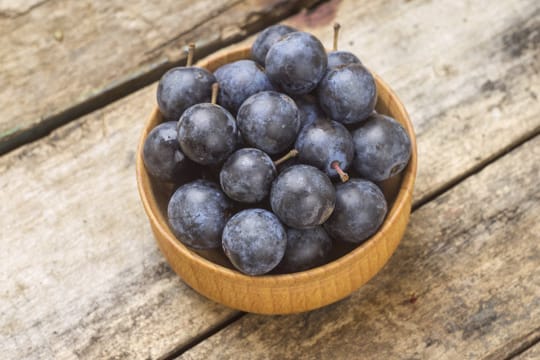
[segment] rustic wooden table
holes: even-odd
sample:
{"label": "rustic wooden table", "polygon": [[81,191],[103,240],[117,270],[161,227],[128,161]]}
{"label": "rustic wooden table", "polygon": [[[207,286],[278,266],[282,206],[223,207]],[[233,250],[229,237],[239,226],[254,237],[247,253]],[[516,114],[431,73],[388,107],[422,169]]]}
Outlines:
{"label": "rustic wooden table", "polygon": [[[2,359],[156,359],[261,358],[464,359],[540,359],[540,40],[540,4],[537,0],[465,1],[314,1],[244,0],[164,1],[158,6],[147,1],[33,0],[0,0],[0,339]],[[281,21],[311,32],[330,45],[333,21],[342,23],[341,48],[353,51],[394,88],[408,109],[418,134],[419,168],[412,217],[404,240],[388,264],[372,281],[343,301],[311,313],[271,317],[240,313],[207,300],[188,288],[168,267],[156,246],[136,192],[134,154],[141,127],[154,105],[156,81],[165,69],[185,61],[182,46],[196,39],[201,56],[246,40],[266,25]]]}

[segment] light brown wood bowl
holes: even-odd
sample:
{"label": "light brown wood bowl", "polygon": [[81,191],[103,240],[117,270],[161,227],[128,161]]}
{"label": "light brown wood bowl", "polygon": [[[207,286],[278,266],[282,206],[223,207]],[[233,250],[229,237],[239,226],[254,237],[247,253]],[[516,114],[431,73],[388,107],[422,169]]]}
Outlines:
{"label": "light brown wood bowl", "polygon": [[[415,135],[406,110],[390,87],[374,74],[378,91],[377,112],[392,116],[405,127],[411,139],[412,155],[409,164],[402,174],[397,195],[383,224],[377,233],[361,245],[348,251],[329,263],[310,270],[291,274],[256,276],[247,276],[235,270],[218,256],[212,261],[207,259],[209,256],[186,247],[174,236],[169,227],[166,216],[166,210],[169,193],[160,190],[163,186],[152,181],[143,164],[142,149],[146,137],[150,130],[162,121],[158,108],[154,109],[143,129],[138,148],[136,167],[139,193],[159,247],[172,268],[188,285],[204,296],[226,306],[248,312],[266,314],[286,314],[308,311],[333,303],[348,296],[372,278],[387,262],[397,247],[404,234],[409,218],[417,166],[417,155]],[[216,55],[201,61],[197,65],[213,71],[223,64],[250,57],[250,48],[246,47],[221,55]]]}

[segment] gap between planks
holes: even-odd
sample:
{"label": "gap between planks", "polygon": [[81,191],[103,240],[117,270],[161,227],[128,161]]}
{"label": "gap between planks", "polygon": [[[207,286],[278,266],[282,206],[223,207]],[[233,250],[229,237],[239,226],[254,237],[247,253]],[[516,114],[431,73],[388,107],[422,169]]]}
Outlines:
{"label": "gap between planks", "polygon": [[[520,138],[515,142],[502,149],[489,158],[475,166],[440,189],[427,194],[423,197],[413,202],[411,213],[437,198],[469,178],[475,175],[491,164],[493,164],[501,158],[516,150],[523,145],[533,140],[540,135],[540,126],[531,132]],[[509,360],[519,355],[536,344],[540,342],[540,328],[533,332],[517,339],[507,344],[502,348],[484,358],[484,360],[491,360],[500,359]],[[217,325],[209,330],[199,335],[187,344],[182,345],[160,358],[160,360],[173,360],[180,356],[187,351],[203,342],[212,336],[243,318],[248,313],[240,312],[227,320]]]}
{"label": "gap between planks", "polygon": [[[173,67],[185,65],[186,56],[182,56],[180,60],[151,64],[134,74],[112,82],[99,93],[60,111],[55,114],[42,119],[39,123],[27,130],[0,144],[0,156],[27,144],[49,135],[52,131],[76,119],[108,105],[138,90],[159,80],[163,73]],[[265,28],[306,10],[311,11],[330,0],[315,0],[299,8],[294,6],[290,11],[262,18],[260,22],[249,25],[244,33],[213,43],[201,46],[197,50],[194,61],[205,57],[223,48],[241,41],[249,37]]]}

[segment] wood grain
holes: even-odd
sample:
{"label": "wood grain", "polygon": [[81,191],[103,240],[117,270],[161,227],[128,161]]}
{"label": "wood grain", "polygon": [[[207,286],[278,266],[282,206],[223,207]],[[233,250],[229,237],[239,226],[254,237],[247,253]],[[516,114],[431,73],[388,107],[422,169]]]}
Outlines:
{"label": "wood grain", "polygon": [[[82,358],[155,358],[168,353],[234,314],[194,294],[168,269],[155,246],[136,194],[133,159],[140,128],[154,104],[154,88],[148,88],[60,129],[43,139],[0,158],[0,237],[2,244],[0,255],[0,346],[7,358],[76,358],[78,353]],[[342,37],[343,47],[355,51],[396,90],[409,111],[419,136],[420,165],[416,203],[427,198],[538,131],[538,23],[535,17],[539,5],[533,1],[480,1],[463,3],[418,1],[376,1],[356,7],[352,1],[330,2],[343,26]],[[321,346],[320,328],[340,330],[344,335],[353,323],[363,321],[363,304],[358,307],[337,305],[327,310],[335,312],[314,324],[320,312],[294,319],[306,324],[303,330],[313,344]],[[319,9],[290,20],[296,26],[307,26],[329,42],[333,12],[323,12]],[[447,253],[424,266],[443,266],[468,252],[452,243],[440,243]],[[398,302],[411,301],[413,291],[423,300],[415,284],[423,282],[420,277],[409,283],[387,284],[403,288]],[[444,223],[448,231],[468,217],[455,217],[451,211]],[[509,226],[507,236],[512,239],[516,233],[529,234],[528,230]],[[365,328],[359,339],[371,339],[376,329]],[[379,281],[376,277],[355,299],[372,290]],[[407,272],[412,260],[403,267],[390,264],[387,268]],[[272,331],[289,336],[279,323]],[[486,259],[476,257],[473,265],[479,267]],[[463,323],[463,315],[457,307],[455,316]],[[368,301],[379,302],[385,298],[380,294]],[[139,248],[130,247],[130,239],[136,239]],[[257,316],[253,321],[263,324],[267,319]],[[509,257],[520,248],[508,247]],[[430,298],[435,309],[440,298]],[[241,336],[247,336],[252,327],[246,327]],[[400,324],[416,331],[414,324]],[[501,190],[513,183],[508,178]],[[512,282],[510,290],[521,290]],[[478,199],[470,197],[466,200],[472,204]],[[381,317],[388,313],[378,308]],[[470,225],[480,220],[466,220]],[[444,276],[438,286],[445,286]],[[489,332],[492,328],[479,326]]]}
{"label": "wood grain", "polygon": [[537,343],[530,348],[525,351],[514,358],[516,360],[536,360],[540,359],[540,343]]}
{"label": "wood grain", "polygon": [[234,312],[203,298],[189,288],[171,271],[156,246],[137,194],[134,164],[135,150],[144,119],[154,105],[152,86],[56,131],[51,136],[0,158],[0,237],[2,245],[0,256],[0,344],[3,359],[59,359],[90,358],[155,359],[191,341],[196,336],[233,316]]}
{"label": "wood grain", "polygon": [[528,333],[537,328],[540,317],[540,246],[538,242],[540,207],[540,192],[537,185],[540,172],[540,137],[536,137],[428,204],[413,213],[405,238],[387,267],[369,283],[343,302],[302,315],[275,317],[248,315],[185,353],[180,359],[232,358],[237,359],[303,359],[350,358],[352,353],[365,359],[478,359],[512,339]]}
{"label": "wood grain", "polygon": [[140,0],[127,2],[116,0],[112,1],[26,0],[3,0],[0,4],[0,62],[2,66],[0,81],[0,154],[20,143],[44,134],[52,128],[92,110],[156,80],[167,68],[184,61],[183,47],[194,40],[200,48],[199,53],[206,53],[244,37],[249,33],[315,2],[311,0],[297,0],[293,1],[273,0],[163,1],[158,4]]}

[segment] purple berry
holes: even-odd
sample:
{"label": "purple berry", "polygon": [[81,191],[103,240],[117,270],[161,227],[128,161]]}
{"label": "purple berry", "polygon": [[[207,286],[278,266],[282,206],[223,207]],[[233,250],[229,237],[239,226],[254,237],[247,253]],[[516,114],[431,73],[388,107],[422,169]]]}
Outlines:
{"label": "purple berry", "polygon": [[216,82],[215,76],[203,68],[191,67],[179,67],[173,68],[166,72],[159,81],[157,92],[157,100],[159,108],[166,120],[173,121],[177,121],[186,109],[196,104],[210,101],[211,97],[211,85]]}
{"label": "purple berry", "polygon": [[269,27],[262,31],[256,38],[252,46],[251,51],[252,58],[261,65],[265,66],[265,59],[268,52],[271,46],[279,40],[285,35],[289,33],[298,31],[290,26],[278,24]]}
{"label": "purple berry", "polygon": [[355,156],[353,164],[354,169],[358,172],[361,177],[374,181],[383,181],[401,172],[407,165],[411,155],[411,144],[409,136],[403,126],[398,122],[392,118],[384,115],[376,114],[371,116],[353,132],[353,139],[355,150]]}
{"label": "purple berry", "polygon": [[201,103],[193,106],[187,109],[179,120],[178,129],[178,141],[183,152],[187,156],[194,162],[204,165],[210,165],[217,164],[225,160],[236,148],[238,137],[236,123],[234,117],[226,110],[221,106],[209,103]]}
{"label": "purple berry", "polygon": [[276,169],[272,160],[268,155],[259,149],[251,148],[245,148],[237,151],[230,156],[222,167],[220,174],[220,181],[223,191],[232,199],[240,202],[251,203],[255,203],[263,200],[268,194],[270,190],[272,182],[277,174]]}
{"label": "purple berry", "polygon": [[299,153],[299,160],[304,163],[314,166],[325,172],[329,177],[335,177],[339,175],[337,169],[342,173],[348,168],[353,159],[354,153],[354,147],[351,135],[347,129],[340,123],[323,119],[319,120],[302,128],[296,141],[295,146]]}
{"label": "purple berry", "polygon": [[366,119],[373,111],[376,103],[377,93],[375,82],[373,77],[369,71],[361,64],[354,64],[330,70],[322,80],[317,90],[319,102],[322,108],[331,119],[346,124],[358,123]]}
{"label": "purple berry", "polygon": [[218,68],[214,73],[215,77],[219,83],[219,92],[218,103],[227,109],[233,114],[237,114],[238,109],[247,98],[259,92],[273,90],[273,87],[264,71],[258,64],[251,60],[241,60],[226,64]]}
{"label": "purple berry", "polygon": [[289,149],[294,142],[300,128],[300,122],[297,106],[291,98],[284,94],[272,91],[265,91],[251,96],[243,103],[238,112],[237,119],[238,127],[246,143],[263,151],[271,155],[279,154]]}
{"label": "purple berry", "polygon": [[179,240],[186,245],[196,249],[205,249],[216,248],[221,245],[221,237],[223,229],[232,212],[232,204],[222,192],[216,184],[203,180],[198,180],[179,187],[172,196],[168,205],[168,218],[172,231]]}
{"label": "purple berry", "polygon": [[227,223],[223,231],[222,240],[223,249],[226,255],[234,266],[243,273],[250,275],[261,275],[267,273],[276,267],[282,259],[287,245],[287,239],[285,230],[277,217],[269,211],[261,209],[248,209],[240,212],[233,216]]}
{"label": "purple berry", "polygon": [[305,165],[296,165],[287,168],[280,174],[274,182],[271,189],[270,198],[271,206],[274,213],[287,225],[294,228],[303,229],[320,225],[325,222],[332,213],[335,203],[335,190],[328,176],[313,166]]}
{"label": "purple berry", "polygon": [[288,94],[293,95],[299,95],[306,94],[314,90],[325,74],[327,67],[327,56],[324,48],[321,42],[311,34],[303,32],[294,32],[286,35],[273,45],[268,52],[265,62],[266,71],[271,81],[276,84]]}
{"label": "purple berry", "polygon": [[280,270],[291,273],[307,270],[321,265],[327,262],[332,248],[332,240],[326,232],[320,225],[309,229],[299,229],[289,228],[287,231],[287,247],[283,259],[279,265]]}
{"label": "purple berry", "polygon": [[328,220],[324,225],[325,229],[332,238],[337,240],[359,244],[363,242],[375,233],[383,222],[387,211],[387,204],[383,194],[377,185],[369,181],[360,179],[350,179],[348,182],[336,185],[336,202],[334,211]]}
{"label": "purple berry", "polygon": [[194,165],[180,150],[177,139],[176,122],[173,121],[160,124],[151,130],[145,141],[143,149],[143,158],[146,169],[152,176],[161,181],[168,182],[178,182],[187,175],[190,167]]}

